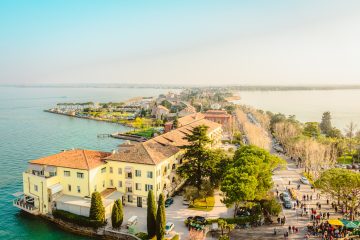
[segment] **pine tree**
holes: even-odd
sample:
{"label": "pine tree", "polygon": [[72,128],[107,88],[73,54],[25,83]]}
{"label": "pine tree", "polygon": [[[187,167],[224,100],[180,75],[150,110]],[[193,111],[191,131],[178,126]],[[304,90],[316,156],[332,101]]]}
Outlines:
{"label": "pine tree", "polygon": [[173,127],[172,125],[173,129],[175,129],[179,127],[178,125],[179,125],[178,117],[177,115],[173,121]]}
{"label": "pine tree", "polygon": [[158,204],[157,214],[156,221],[156,239],[159,240],[163,240],[165,235],[165,227],[166,223],[165,208],[164,198],[163,194],[160,194]]}
{"label": "pine tree", "polygon": [[111,218],[112,222],[112,227],[115,228],[120,228],[123,221],[123,210],[121,200],[117,199],[119,200],[116,200],[113,206]]}
{"label": "pine tree", "polygon": [[100,222],[104,222],[105,220],[105,209],[102,202],[101,196],[99,192],[93,192],[92,194],[90,212],[90,219],[93,220]]}
{"label": "pine tree", "polygon": [[320,124],[320,128],[323,134],[327,135],[328,136],[329,136],[332,130],[331,117],[331,113],[329,112],[324,112],[322,118],[322,120]]}
{"label": "pine tree", "polygon": [[151,239],[156,235],[156,205],[153,192],[151,189],[148,193],[147,204],[147,226],[148,238]]}

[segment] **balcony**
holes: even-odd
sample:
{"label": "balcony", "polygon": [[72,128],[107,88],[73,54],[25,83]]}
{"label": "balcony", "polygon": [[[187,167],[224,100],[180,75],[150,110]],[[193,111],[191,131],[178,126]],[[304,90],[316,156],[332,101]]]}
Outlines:
{"label": "balcony", "polygon": [[34,199],[30,197],[26,196],[22,197],[20,197],[13,200],[13,206],[14,206],[22,210],[34,215],[38,215],[39,213],[39,209],[35,207],[34,206],[34,202],[33,204]]}

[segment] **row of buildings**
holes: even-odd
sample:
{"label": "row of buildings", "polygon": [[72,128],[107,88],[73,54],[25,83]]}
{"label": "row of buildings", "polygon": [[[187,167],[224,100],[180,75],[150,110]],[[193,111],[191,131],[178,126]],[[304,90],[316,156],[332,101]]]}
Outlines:
{"label": "row of buildings", "polygon": [[110,214],[114,200],[121,199],[125,205],[141,207],[146,207],[148,190],[152,189],[156,197],[163,193],[168,196],[174,193],[185,182],[175,173],[178,166],[182,164],[184,150],[179,147],[189,143],[183,138],[197,126],[204,125],[208,127],[207,134],[212,140],[212,147],[216,147],[221,143],[222,135],[222,124],[206,119],[200,114],[193,114],[179,119],[179,127],[173,130],[169,129],[166,133],[141,143],[125,143],[111,153],[91,150],[76,149],[63,151],[57,154],[30,161],[27,169],[23,174],[23,192],[15,194],[17,198],[13,201],[13,205],[32,214],[50,214],[54,208],[85,216],[89,215],[91,195],[94,191],[101,192],[107,216]]}

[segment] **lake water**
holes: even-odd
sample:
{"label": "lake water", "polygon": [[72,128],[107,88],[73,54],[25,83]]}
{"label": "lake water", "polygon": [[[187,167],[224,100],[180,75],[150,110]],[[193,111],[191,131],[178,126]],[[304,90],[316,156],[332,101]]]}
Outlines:
{"label": "lake water", "polygon": [[340,90],[322,91],[314,90],[312,91],[244,91],[239,93],[241,100],[237,102],[239,103],[253,106],[259,109],[268,110],[277,113],[279,112],[288,115],[295,115],[297,119],[302,122],[315,121],[321,122],[322,113],[326,111],[331,111],[333,125],[343,131],[347,124],[352,121],[356,123],[360,130],[360,90]]}
{"label": "lake water", "polygon": [[117,147],[121,140],[109,138],[97,138],[98,133],[110,133],[127,129],[121,125],[69,117],[43,112],[43,110],[51,107],[60,102],[82,102],[93,101],[98,102],[119,101],[138,96],[153,96],[170,91],[166,89],[158,89],[90,88],[14,88],[0,87],[0,131],[1,135],[0,148],[0,239],[37,239],[41,240],[66,239],[88,239],[73,234],[67,233],[40,219],[21,214],[19,210],[12,206],[13,193],[22,191],[22,172],[26,169],[28,161],[43,156],[56,153],[63,149],[82,148],[109,151]]}

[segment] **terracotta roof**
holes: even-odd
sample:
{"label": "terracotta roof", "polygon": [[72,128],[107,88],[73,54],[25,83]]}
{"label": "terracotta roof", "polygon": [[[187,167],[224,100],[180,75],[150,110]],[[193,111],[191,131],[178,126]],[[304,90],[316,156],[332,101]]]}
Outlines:
{"label": "terracotta roof", "polygon": [[73,150],[68,150],[60,153],[45,157],[36,160],[28,161],[32,164],[36,164],[68,168],[89,170],[96,167],[104,163],[102,159],[110,155],[111,153],[97,151],[91,150],[84,150],[77,149]]}
{"label": "terracotta roof", "polygon": [[207,132],[209,133],[222,126],[221,125],[212,121],[204,119],[200,119],[187,125],[171,131],[153,138],[145,142],[137,144],[133,147],[113,154],[104,160],[108,160],[126,162],[144,164],[155,165],[168,158],[174,155],[180,151],[179,147],[189,144],[184,138],[187,134],[191,133],[191,130],[197,126],[201,125],[205,125],[209,127]]}
{"label": "terracotta roof", "polygon": [[180,127],[183,126],[187,125],[191,123],[204,118],[204,115],[201,113],[193,113],[195,114],[191,114],[178,119],[179,125]]}
{"label": "terracotta roof", "polygon": [[157,109],[162,109],[168,111],[169,111],[169,109],[162,105],[157,106]]}
{"label": "terracotta roof", "polygon": [[107,160],[135,163],[144,164],[155,165],[168,158],[180,151],[180,149],[174,146],[170,145],[165,145],[155,141],[151,140],[138,144],[131,148],[121,151],[115,153],[110,156],[105,158]]}

